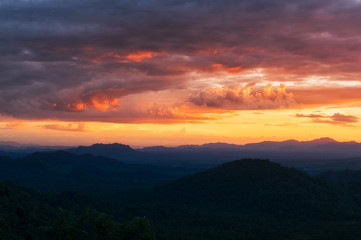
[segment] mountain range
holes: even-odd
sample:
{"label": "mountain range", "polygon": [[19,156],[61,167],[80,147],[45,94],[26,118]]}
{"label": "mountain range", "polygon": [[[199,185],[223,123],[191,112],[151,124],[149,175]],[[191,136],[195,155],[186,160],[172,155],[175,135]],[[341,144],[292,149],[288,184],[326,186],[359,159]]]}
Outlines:
{"label": "mountain range", "polygon": [[184,145],[176,147],[171,147],[159,146],[134,149],[127,145],[119,144],[97,144],[87,147],[82,146],[75,148],[67,149],[67,151],[77,154],[89,153],[95,155],[110,157],[125,162],[168,166],[177,167],[186,167],[196,170],[200,170],[214,167],[222,163],[243,158],[255,158],[268,159],[280,163],[285,166],[294,167],[312,174],[317,174],[329,170],[352,169],[361,169],[361,143],[355,142],[338,142],[330,138],[321,138],[310,141],[303,141],[289,140],[280,142],[270,141],[240,145],[224,143],[211,143],[200,145]]}
{"label": "mountain range", "polygon": [[63,150],[77,155],[88,154],[119,160],[124,163],[133,164],[150,165],[169,168],[178,168],[187,169],[188,172],[194,172],[212,168],[226,162],[232,161],[236,159],[249,158],[269,159],[284,166],[293,167],[311,174],[316,175],[326,171],[351,169],[352,170],[361,169],[361,143],[355,142],[338,142],[330,138],[322,138],[309,141],[302,141],[290,140],[278,142],[274,141],[269,141],[240,145],[224,143],[209,143],[201,145],[185,145],[174,147],[157,146],[134,149],[127,145],[118,143],[108,144],[102,144],[100,143],[89,146],[67,147],[31,146],[19,146],[14,143],[8,148],[4,145],[0,147],[0,155],[16,158],[23,158],[37,151],[45,152]]}
{"label": "mountain range", "polygon": [[[68,209],[78,214],[86,210],[88,215],[70,215],[65,211],[60,217],[60,226],[72,222],[72,228],[62,228],[56,233],[61,237],[61,231],[88,231],[87,225],[81,225],[84,219],[91,219],[86,209],[95,208],[99,211],[99,221],[110,215],[118,222],[128,221],[134,217],[141,219],[149,218],[158,240],[205,239],[213,240],[220,239],[273,239],[277,240],[300,239],[343,239],[352,240],[361,238],[359,227],[361,220],[361,171],[349,171],[327,172],[316,177],[268,160],[254,159],[246,159],[231,161],[195,172],[188,169],[161,165],[137,164],[119,161],[123,157],[130,161],[135,156],[152,156],[155,160],[159,155],[117,144],[108,145],[98,144],[91,147],[93,154],[117,152],[118,159],[87,153],[88,147],[74,148],[73,151],[84,151],[78,154],[65,151],[43,152],[36,152],[22,158],[0,157],[0,180],[10,180],[43,191],[57,193],[71,189],[58,195],[44,194],[32,191],[25,191],[10,184],[0,184],[0,236],[11,236],[15,239],[42,239],[27,237],[35,233],[41,236],[44,229],[49,229],[47,222],[58,214],[60,209]],[[229,146],[222,144],[209,144],[203,152],[209,155],[216,152],[209,150],[209,146],[225,148]],[[91,225],[101,231],[102,226],[98,220]],[[36,222],[25,227],[23,219],[29,222]],[[74,190],[93,195],[91,198]],[[203,147],[185,146],[185,149]],[[13,199],[14,203],[9,205],[9,199]],[[102,200],[93,200],[94,196]],[[7,223],[14,224],[10,228]],[[47,206],[42,210],[41,205]],[[16,238],[20,234],[23,238]]]}

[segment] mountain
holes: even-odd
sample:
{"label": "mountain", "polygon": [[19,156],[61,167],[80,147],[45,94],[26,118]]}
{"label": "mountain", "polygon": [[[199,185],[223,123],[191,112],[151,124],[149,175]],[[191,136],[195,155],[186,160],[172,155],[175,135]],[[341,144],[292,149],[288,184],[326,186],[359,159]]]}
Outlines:
{"label": "mountain", "polygon": [[80,146],[76,148],[70,149],[67,151],[72,152],[78,154],[90,153],[96,155],[104,155],[104,153],[107,153],[112,152],[112,154],[121,154],[119,155],[126,154],[131,154],[135,152],[129,145],[119,144],[120,143],[106,144],[102,144],[98,143],[92,145],[88,147],[84,146]]}
{"label": "mountain", "polygon": [[[79,239],[80,234],[86,234],[83,239],[145,239],[137,235],[133,235],[122,238],[114,237],[113,233],[119,229],[132,230],[132,235],[141,232],[149,233],[149,226],[142,220],[150,219],[152,228],[155,232],[158,240],[204,239],[213,240],[224,239],[233,240],[272,239],[276,240],[303,239],[353,240],[361,238],[359,227],[361,222],[361,185],[354,184],[335,186],[323,180],[267,160],[246,159],[229,162],[208,170],[183,177],[177,180],[171,179],[160,181],[151,188],[134,190],[140,182],[147,182],[158,178],[141,178],[150,174],[158,174],[152,166],[126,164],[114,159],[89,155],[77,155],[64,151],[35,153],[26,158],[14,159],[7,157],[0,157],[0,177],[12,167],[26,166],[22,169],[34,175],[21,180],[23,184],[33,185],[36,178],[50,189],[64,189],[64,185],[72,186],[83,191],[115,191],[124,189],[124,185],[133,187],[120,193],[110,201],[98,201],[83,194],[68,191],[59,195],[43,194],[33,191],[25,193],[21,189],[13,190],[11,184],[0,185],[0,239],[58,239],[61,235],[63,239]],[[124,221],[138,215],[131,226],[114,224],[111,220]],[[95,232],[111,230],[111,236],[105,237]],[[95,205],[102,213],[94,212]],[[112,214],[114,218],[109,218],[106,214]],[[105,194],[97,194],[104,198]],[[44,176],[42,172],[49,174]]]}
{"label": "mountain", "polygon": [[[269,159],[274,162],[280,163],[284,166],[293,167],[311,174],[316,175],[322,172],[332,170],[357,169],[361,169],[361,161],[348,162],[347,159],[361,159],[361,143],[353,142],[338,142],[330,138],[321,138],[310,141],[304,141],[290,140],[278,142],[276,141],[267,141],[242,145],[231,144],[218,142],[199,145],[184,145],[176,147],[166,147],[162,146],[146,147],[139,149],[134,149],[127,145],[118,143],[108,144],[96,144],[89,146],[81,146],[74,148],[65,148],[65,151],[76,154],[91,154],[95,156],[101,156],[118,160],[124,163],[135,164],[149,164],[164,168],[180,168],[187,169],[188,172],[196,172],[212,168],[220,164],[238,159],[247,158],[252,158]],[[19,151],[13,152],[4,152],[1,154],[13,157],[24,157],[24,152]],[[26,151],[31,150],[28,147]]]}
{"label": "mountain", "polygon": [[69,146],[44,146],[33,144],[23,144],[15,142],[4,141],[0,141],[0,155],[3,156],[8,156],[16,158],[21,158],[26,156],[34,152],[41,151],[55,151],[69,148]]}
{"label": "mountain", "polygon": [[146,191],[132,192],[126,195],[122,195],[117,198],[121,203],[135,209],[141,214],[147,216],[151,219],[157,235],[157,239],[163,240],[170,239],[178,240],[185,239],[233,239],[278,239],[347,239],[352,240],[360,238],[359,224],[361,220],[358,214],[360,212],[361,198],[358,202],[360,191],[353,191],[348,195],[344,195],[344,189],[336,187],[317,177],[312,177],[306,174],[266,160],[252,159],[244,159],[226,163],[209,170],[186,176],[182,178]]}
{"label": "mountain", "polygon": [[327,137],[322,137],[324,138],[315,139],[308,142],[312,143],[337,143],[337,141],[331,138]]}
{"label": "mountain", "polygon": [[95,168],[99,170],[116,169],[120,169],[124,167],[123,163],[117,160],[100,156],[94,156],[90,154],[85,154],[79,155],[73,154],[62,150],[54,152],[36,152],[27,156],[27,157],[23,158],[22,162],[28,162],[37,161],[54,168],[65,171],[69,170],[80,169],[86,169]]}
{"label": "mountain", "polygon": [[[349,142],[339,142],[333,139],[325,137],[308,141],[298,141],[293,139],[284,141],[265,141],[257,143],[251,143],[243,145],[239,145],[219,142],[215,143],[209,143],[201,145],[184,145],[176,147],[165,147],[161,146],[153,147],[147,147],[137,150],[145,152],[172,151],[186,150],[191,151],[197,151],[206,149],[209,150],[226,149],[230,150],[251,151],[266,151],[289,152],[300,152],[304,151],[309,152],[321,152],[325,151],[332,152],[342,152],[350,154],[356,153],[361,155],[361,144],[353,141]],[[336,149],[334,148],[336,145]]]}
{"label": "mountain", "polygon": [[342,208],[342,202],[333,189],[323,182],[306,174],[293,169],[283,167],[278,164],[266,160],[248,159],[244,159],[223,164],[213,169],[187,176],[157,188],[145,197],[149,202],[160,202],[184,206],[188,206],[215,211],[244,212],[262,212],[262,214],[267,214],[301,218],[303,216],[323,217],[332,215],[337,213],[336,209]]}
{"label": "mountain", "polygon": [[[215,166],[219,164],[219,162],[209,163],[205,158],[198,155],[198,153],[194,156],[187,155],[187,153],[192,153],[188,148],[199,148],[197,145],[187,145],[178,147],[176,152],[172,149],[160,146],[161,147],[151,147],[152,151],[143,151],[140,149],[133,149],[128,145],[116,143],[110,144],[98,144],[100,143],[85,147],[87,146],[82,146],[75,148],[67,149],[66,151],[76,154],[91,154],[97,156],[104,156],[110,158],[116,159],[125,163],[140,164],[149,164],[163,167],[180,168],[185,168],[193,172]],[[201,153],[204,156],[204,152],[209,150],[209,148],[200,148]],[[206,153],[204,157],[208,157]]]}
{"label": "mountain", "polygon": [[0,180],[9,180],[16,181],[27,186],[50,192],[60,192],[68,189],[79,190],[87,193],[101,195],[108,195],[127,190],[137,188],[144,188],[157,185],[187,174],[188,172],[181,169],[165,168],[157,167],[149,165],[133,164],[126,164],[114,159],[100,156],[94,156],[90,154],[86,154],[78,155],[64,151],[58,151],[54,152],[36,152],[24,158],[14,159],[6,156],[0,157]]}
{"label": "mountain", "polygon": [[133,163],[150,163],[148,155],[137,151],[133,149],[128,145],[121,144],[117,143],[109,144],[104,144],[99,143],[89,146],[81,146],[74,148],[66,149],[66,151],[71,153],[78,154],[91,154],[97,156],[102,156],[115,159],[126,162]]}
{"label": "mountain", "polygon": [[[351,168],[354,169],[361,169],[361,143],[353,142],[338,142],[330,138],[322,138],[309,141],[302,141],[290,140],[278,142],[274,141],[267,141],[242,145],[229,144],[225,143],[211,143],[200,145],[186,145],[175,147],[147,147],[136,150],[140,152],[151,154],[158,156],[158,159],[170,159],[181,162],[186,165],[196,165],[200,166],[204,169],[214,167],[219,164],[237,159],[246,158],[265,158],[280,163],[284,166],[293,167],[315,175],[328,170],[338,170]],[[360,161],[353,161],[352,164],[346,164],[345,159],[355,159],[359,157]]]}

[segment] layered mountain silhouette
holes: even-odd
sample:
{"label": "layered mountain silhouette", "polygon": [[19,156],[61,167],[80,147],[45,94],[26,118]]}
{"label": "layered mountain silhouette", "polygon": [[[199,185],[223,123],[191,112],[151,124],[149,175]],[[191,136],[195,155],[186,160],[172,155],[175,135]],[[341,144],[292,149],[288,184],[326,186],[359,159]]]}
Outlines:
{"label": "layered mountain silhouette", "polygon": [[54,152],[36,152],[24,158],[15,159],[7,156],[0,157],[0,180],[12,180],[42,190],[56,192],[72,189],[94,194],[111,194],[129,189],[147,187],[162,183],[183,175],[187,174],[181,170],[177,169],[154,167],[149,165],[129,164],[125,164],[115,159],[87,154],[78,155],[64,151],[58,151]]}
{"label": "layered mountain silhouette", "polygon": [[[6,176],[25,184],[49,191],[66,189],[70,186],[84,192],[97,192],[99,196],[105,197],[104,190],[114,192],[121,191],[110,203],[93,200],[81,194],[68,191],[49,200],[34,192],[23,193],[21,189],[16,190],[10,185],[0,185],[1,201],[12,199],[20,205],[19,209],[11,209],[11,204],[5,202],[6,209],[1,210],[5,217],[5,222],[0,217],[0,226],[5,226],[7,221],[16,214],[14,229],[27,232],[44,227],[48,218],[53,218],[53,213],[36,214],[43,201],[47,204],[44,211],[52,211],[64,207],[78,211],[90,204],[95,204],[103,213],[111,213],[118,221],[135,215],[149,218],[157,235],[157,240],[176,239],[233,239],[347,239],[352,240],[361,238],[359,229],[361,206],[361,182],[344,185],[333,185],[318,177],[312,177],[295,169],[284,167],[268,160],[246,159],[229,162],[208,170],[182,177],[175,180],[164,175],[169,170],[158,167],[123,163],[115,159],[87,154],[78,155],[64,151],[34,153],[25,158],[15,159],[8,157],[0,157],[0,177]],[[30,224],[28,229],[22,225],[21,219],[38,223]],[[29,199],[29,208],[24,203],[24,199]],[[148,182],[146,190],[139,189],[139,185],[145,187]],[[64,218],[66,223],[73,218]]]}
{"label": "layered mountain silhouette", "polygon": [[[159,166],[176,168],[177,167],[186,168],[190,171],[199,171],[211,168],[223,163],[237,159],[248,158],[252,158],[269,159],[282,165],[299,169],[315,175],[325,171],[333,170],[354,169],[361,169],[361,161],[356,159],[361,159],[361,143],[353,142],[338,142],[330,138],[322,138],[309,141],[302,141],[290,140],[278,142],[274,141],[267,141],[242,145],[223,143],[209,143],[201,145],[184,145],[176,147],[166,147],[162,146],[146,147],[138,149],[134,149],[127,145],[118,143],[108,144],[102,144],[100,143],[89,146],[81,146],[74,148],[67,148],[65,151],[76,154],[91,154],[95,156],[102,156],[119,160],[125,163],[148,164]],[[17,157],[22,156],[31,149],[24,149],[17,152],[2,152],[1,155],[13,156]]]}
{"label": "layered mountain silhouette", "polygon": [[94,144],[88,147],[82,146],[76,147],[78,148],[68,149],[69,153],[70,152],[78,154],[90,153],[94,155],[99,155],[112,154],[116,156],[118,155],[133,154],[137,151],[132,149],[129,145],[119,144],[120,143],[107,144],[103,144],[97,143],[99,144]]}
{"label": "layered mountain silhouette", "polygon": [[333,139],[329,138],[314,139],[316,140],[306,141],[289,140],[285,141],[267,141],[256,143],[251,143],[243,145],[230,144],[218,142],[219,143],[209,143],[201,145],[184,145],[176,147],[165,147],[161,146],[155,147],[146,147],[140,150],[143,151],[150,152],[169,151],[177,151],[182,150],[195,151],[203,149],[214,150],[232,150],[255,151],[274,151],[289,152],[300,151],[321,152],[325,151],[332,152],[346,151],[350,154],[361,154],[361,144],[353,141],[349,142],[339,142]]}
{"label": "layered mountain silhouette", "polygon": [[[285,166],[294,167],[312,174],[317,174],[329,170],[352,169],[361,169],[361,161],[356,159],[361,159],[361,143],[353,142],[338,142],[330,138],[321,138],[310,141],[303,141],[289,140],[280,142],[270,141],[241,145],[222,143],[212,143],[201,145],[187,145],[176,147],[149,147],[137,150],[142,152],[156,154],[164,158],[176,159],[182,161],[188,160],[188,163],[199,163],[206,167],[213,167],[219,164],[236,159],[247,158],[259,158],[268,159],[280,163]],[[353,159],[351,162],[349,159]]]}
{"label": "layered mountain silhouette", "polygon": [[118,143],[108,144],[102,144],[98,143],[90,146],[81,146],[74,148],[67,149],[66,151],[76,154],[91,154],[95,156],[103,156],[116,159],[124,162],[135,163],[151,163],[149,154],[145,154],[141,152],[137,151],[133,149],[128,145]]}
{"label": "layered mountain silhouette", "polygon": [[[175,147],[169,147],[159,146],[134,149],[127,145],[117,143],[111,144],[96,144],[89,146],[81,146],[73,148],[67,148],[66,151],[77,155],[88,154],[95,156],[101,156],[118,160],[124,163],[137,164],[148,164],[160,167],[181,168],[185,168],[192,172],[199,171],[211,168],[223,163],[244,158],[251,158],[270,159],[271,161],[280,163],[284,166],[293,167],[315,175],[325,171],[351,169],[361,169],[361,143],[353,142],[338,142],[330,138],[321,138],[310,141],[303,141],[289,140],[280,142],[270,141],[241,145],[222,143],[211,143],[200,145],[186,145]],[[0,155],[24,158],[24,155],[37,148],[32,147],[18,148],[15,152],[14,147],[7,150],[3,149]],[[50,149],[54,149],[51,147],[38,147],[39,150]]]}

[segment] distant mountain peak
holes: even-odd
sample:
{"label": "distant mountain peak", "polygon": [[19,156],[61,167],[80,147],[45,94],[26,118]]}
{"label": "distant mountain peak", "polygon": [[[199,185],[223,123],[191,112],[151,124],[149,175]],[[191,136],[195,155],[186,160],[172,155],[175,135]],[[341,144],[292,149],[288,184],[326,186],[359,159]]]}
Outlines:
{"label": "distant mountain peak", "polygon": [[299,143],[299,141],[293,139],[289,139],[289,140],[282,141],[282,143]]}
{"label": "distant mountain peak", "polygon": [[103,143],[97,143],[92,145],[88,148],[97,148],[108,149],[110,150],[115,149],[127,151],[135,151],[129,145],[118,143],[111,143],[107,144]]}
{"label": "distant mountain peak", "polygon": [[46,157],[44,156],[59,156],[66,157],[73,156],[75,155],[71,153],[64,150],[59,150],[57,151],[47,151],[43,152],[37,151],[27,156],[27,158]]}
{"label": "distant mountain peak", "polygon": [[210,142],[212,143],[207,143],[200,146],[203,147],[218,148],[223,148],[227,147],[226,148],[230,147],[239,146],[235,144],[231,144],[223,142]]}
{"label": "distant mountain peak", "polygon": [[125,144],[119,143],[96,143],[90,146],[123,146],[131,148],[130,147],[130,146]]}
{"label": "distant mountain peak", "polygon": [[318,143],[336,143],[337,141],[331,138],[327,137],[322,137],[324,138],[315,139],[309,142]]}
{"label": "distant mountain peak", "polygon": [[67,149],[69,152],[80,155],[83,154],[90,154],[94,156],[102,156],[119,160],[124,160],[124,158],[130,159],[128,158],[130,158],[134,159],[136,155],[138,158],[141,154],[135,150],[128,145],[123,144],[119,143],[113,143],[107,144],[101,143],[97,143],[90,146],[80,146],[76,148]]}

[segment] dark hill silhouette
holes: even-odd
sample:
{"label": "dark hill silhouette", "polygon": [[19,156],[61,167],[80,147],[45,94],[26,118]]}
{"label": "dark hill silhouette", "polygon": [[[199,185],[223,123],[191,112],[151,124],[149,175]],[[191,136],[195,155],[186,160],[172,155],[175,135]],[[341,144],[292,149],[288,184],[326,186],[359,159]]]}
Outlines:
{"label": "dark hill silhouette", "polygon": [[300,218],[305,216],[322,217],[331,216],[343,208],[343,204],[334,191],[324,182],[293,169],[282,167],[278,164],[265,160],[245,159],[226,163],[213,169],[203,172],[187,176],[173,182],[157,188],[146,196],[147,201],[158,202],[183,206],[188,206],[215,211],[246,212],[261,212],[265,214],[294,217]]}
{"label": "dark hill silhouette", "polygon": [[112,152],[115,154],[116,152],[121,154],[125,154],[134,153],[135,151],[128,145],[121,144],[117,143],[109,144],[104,144],[98,143],[87,147],[85,146],[80,146],[76,148],[70,149],[69,148],[69,152],[73,152],[78,154],[91,153],[97,155],[98,153],[105,152]]}
{"label": "dark hill silhouette", "polygon": [[327,137],[322,137],[324,138],[315,139],[308,142],[312,143],[337,143],[337,141],[331,138]]}
{"label": "dark hill silhouette", "polygon": [[182,170],[176,169],[156,167],[150,165],[130,164],[126,164],[114,159],[100,156],[94,156],[90,154],[86,154],[78,155],[64,151],[58,151],[54,152],[36,152],[24,158],[15,159],[8,157],[0,157],[0,180],[12,180],[44,191],[57,192],[63,191],[68,189],[77,190],[92,194],[102,194],[107,195],[135,188],[143,188],[153,186],[174,179],[187,173]]}
{"label": "dark hill silhouette", "polygon": [[226,143],[218,142],[216,143],[207,143],[200,146],[200,148],[215,149],[235,149],[239,148],[239,145]]}
{"label": "dark hill silhouette", "polygon": [[107,144],[97,143],[90,146],[80,146],[76,148],[72,148],[67,150],[69,152],[80,154],[90,153],[94,155],[104,155],[104,153],[121,154],[119,155],[130,154],[135,153],[135,150],[133,149],[128,145],[117,143]]}
{"label": "dark hill silhouette", "polygon": [[336,187],[319,178],[310,176],[294,169],[287,168],[267,160],[245,159],[223,164],[215,168],[199,173],[186,176],[180,179],[147,191],[140,191],[118,196],[122,204],[137,208],[141,213],[152,219],[157,233],[157,238],[162,240],[171,239],[235,239],[336,239],[358,239],[361,234],[358,227],[361,202],[360,191],[354,191],[357,187],[353,188],[348,195],[344,194],[345,189]]}
{"label": "dark hill silhouette", "polygon": [[124,167],[123,163],[117,160],[100,156],[94,156],[90,154],[85,154],[79,155],[73,154],[62,150],[54,152],[36,152],[28,156],[23,159],[24,162],[39,161],[44,164],[57,168],[57,170],[73,170],[79,168],[95,168],[99,170],[112,170],[120,169]]}
{"label": "dark hill silhouette", "polygon": [[[324,151],[328,151],[335,152],[335,150],[340,151],[348,151],[352,150],[352,154],[353,153],[361,154],[361,144],[353,141],[347,142],[339,142],[333,139],[325,137],[308,141],[298,141],[293,139],[284,141],[266,141],[255,143],[251,143],[243,145],[239,145],[219,142],[215,143],[209,143],[201,145],[184,145],[176,147],[165,147],[161,146],[153,147],[146,147],[138,150],[140,151],[149,152],[166,151],[164,150],[172,151],[187,150],[192,151],[196,151],[205,149],[209,150],[216,149],[230,149],[246,151],[283,151],[287,152],[292,151],[309,151],[313,152]],[[335,149],[335,145],[337,148]]]}
{"label": "dark hill silhouette", "polygon": [[328,171],[323,173],[317,176],[324,178],[331,183],[339,183],[356,182],[360,182],[361,184],[361,170],[345,170],[341,171]]}
{"label": "dark hill silhouette", "polygon": [[95,156],[102,156],[119,160],[124,162],[133,163],[151,163],[149,154],[145,154],[140,152],[133,149],[128,145],[121,144],[117,143],[109,144],[104,144],[99,143],[89,146],[80,146],[76,148],[70,148],[65,151],[76,154],[91,154]]}

